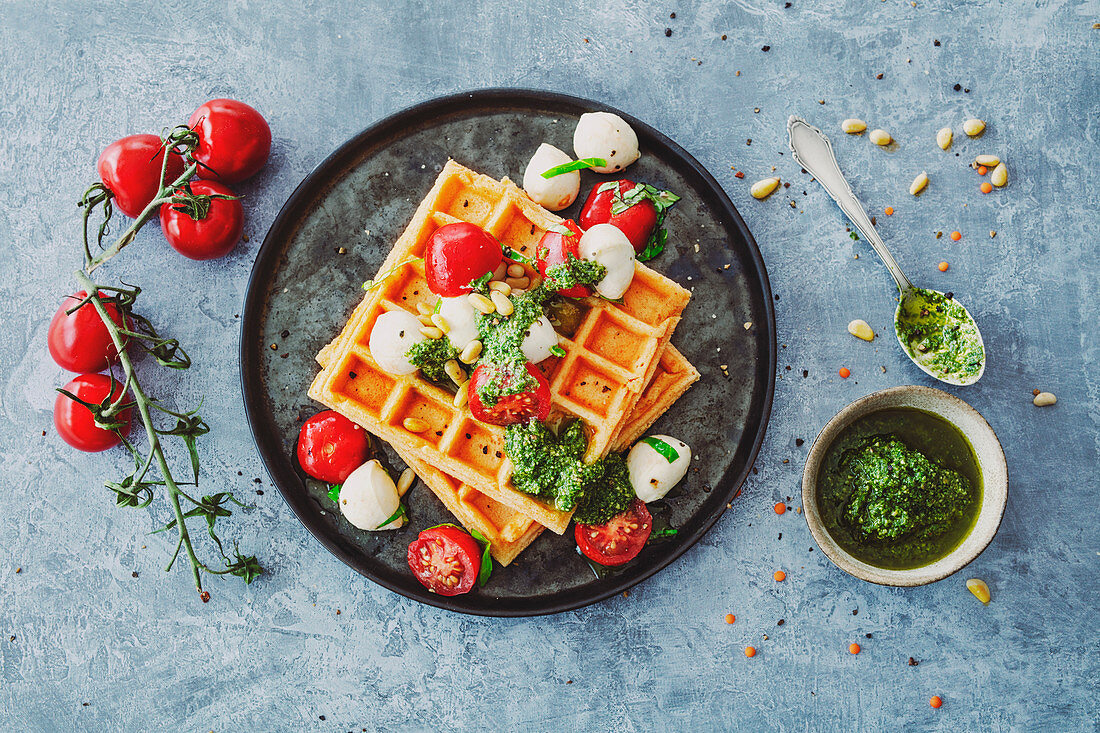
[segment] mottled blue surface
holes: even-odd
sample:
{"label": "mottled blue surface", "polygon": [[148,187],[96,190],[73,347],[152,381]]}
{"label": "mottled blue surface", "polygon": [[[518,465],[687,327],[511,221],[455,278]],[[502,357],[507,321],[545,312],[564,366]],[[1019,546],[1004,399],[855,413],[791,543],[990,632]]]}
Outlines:
{"label": "mottled blue surface", "polygon": [[[403,729],[1097,730],[1099,534],[1095,517],[1099,447],[1097,166],[1100,90],[1100,3],[907,0],[678,2],[261,3],[188,1],[142,4],[8,1],[0,17],[3,102],[0,111],[0,241],[4,241],[0,529],[0,728],[7,730],[317,730]],[[368,583],[328,554],[296,521],[262,472],[243,418],[236,365],[239,310],[257,242],[298,181],[339,143],[385,114],[442,93],[484,86],[536,86],[603,100],[647,120],[695,154],[725,186],[760,243],[779,301],[780,379],[765,447],[741,498],[694,550],[625,597],[554,617],[507,621],[465,617],[412,603]],[[188,406],[203,396],[212,434],[201,446],[206,488],[229,487],[255,500],[224,532],[258,554],[269,572],[256,584],[211,580],[212,603],[200,604],[182,567],[163,577],[171,538],[147,533],[168,518],[162,500],[149,511],[116,510],[101,483],[126,467],[123,454],[79,455],[64,446],[51,427],[52,388],[67,379],[44,350],[47,321],[79,260],[77,200],[101,147],[122,134],[160,130],[212,96],[247,99],[267,116],[276,135],[271,164],[243,189],[250,241],[219,262],[198,264],[175,257],[152,227],[106,271],[144,286],[144,311],[188,345],[197,363],[184,377],[155,381],[151,391]],[[773,514],[774,502],[797,495],[804,454],[816,432],[843,404],[885,386],[930,383],[887,337],[866,345],[844,332],[856,316],[887,334],[893,308],[890,278],[864,243],[849,240],[840,211],[790,160],[782,125],[795,112],[831,133],[843,167],[913,280],[957,293],[980,321],[991,361],[978,386],[953,390],[984,414],[1003,441],[1012,477],[1002,531],[981,558],[959,576],[911,591],[871,586],[837,571],[817,550],[799,513]],[[1008,160],[1009,187],[984,197],[966,160],[982,151]],[[841,134],[837,123],[850,115],[889,130],[900,143],[893,152]],[[763,203],[748,197],[749,183],[773,172],[793,184]],[[983,608],[963,587],[971,575],[987,580],[995,600]],[[961,135],[961,121],[972,114],[990,123],[978,142]],[[933,134],[948,123],[957,131],[951,154],[937,149]],[[1030,403],[1035,386],[1057,393],[1059,404],[1041,410]],[[933,181],[919,201],[905,191],[922,169]],[[957,245],[935,231],[963,231]]]}

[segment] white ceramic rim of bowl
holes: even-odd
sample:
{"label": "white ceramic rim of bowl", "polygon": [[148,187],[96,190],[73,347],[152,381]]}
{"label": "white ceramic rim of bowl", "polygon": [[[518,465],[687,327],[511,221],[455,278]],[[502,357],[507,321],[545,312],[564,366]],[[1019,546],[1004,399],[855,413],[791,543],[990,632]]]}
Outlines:
{"label": "white ceramic rim of bowl", "polygon": [[[803,475],[802,498],[807,524],[819,547],[836,566],[855,577],[877,584],[904,587],[924,585],[947,577],[959,571],[979,556],[991,542],[999,529],[1007,501],[1008,473],[1003,449],[993,429],[977,410],[961,399],[944,391],[926,386],[908,385],[885,389],[859,399],[842,409],[820,431],[809,451]],[[950,554],[926,566],[903,570],[883,569],[858,560],[840,547],[824,528],[816,502],[817,478],[825,453],[842,429],[860,417],[878,411],[898,408],[919,409],[939,416],[958,428],[968,439],[978,459],[983,485],[981,509],[971,532]]]}

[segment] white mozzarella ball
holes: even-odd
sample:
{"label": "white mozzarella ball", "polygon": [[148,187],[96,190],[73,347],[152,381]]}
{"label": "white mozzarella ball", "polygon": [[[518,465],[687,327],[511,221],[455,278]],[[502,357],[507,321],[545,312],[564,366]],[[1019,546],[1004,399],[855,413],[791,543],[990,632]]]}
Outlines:
{"label": "white mozzarella ball", "polygon": [[376,459],[365,463],[350,474],[340,488],[338,502],[342,513],[351,524],[360,529],[370,531],[385,529],[397,529],[404,525],[406,519],[402,516],[382,527],[381,523],[392,517],[399,507],[400,500],[395,483],[386,471]]}
{"label": "white mozzarella ball", "polygon": [[476,313],[467,296],[463,295],[458,297],[443,298],[439,312],[448,325],[449,329],[447,336],[454,347],[460,351],[471,341],[478,338],[476,318]]}
{"label": "white mozzarella ball", "polygon": [[580,188],[580,172],[576,171],[565,173],[549,178],[544,178],[541,174],[553,167],[572,162],[568,154],[549,144],[544,143],[539,146],[526,168],[523,177],[523,188],[532,200],[551,211],[557,211],[565,208],[572,204],[578,196]]}
{"label": "white mozzarella ball", "polygon": [[[691,461],[691,450],[686,444],[679,440],[666,435],[654,435],[639,441],[630,451],[627,458],[627,465],[632,486],[638,498],[647,503],[661,499],[685,476]],[[663,442],[668,448],[664,451],[677,454],[672,461],[646,441]]]}
{"label": "white mozzarella ball", "polygon": [[385,312],[377,318],[370,334],[368,347],[373,358],[385,372],[395,375],[407,375],[416,371],[417,367],[408,360],[406,354],[412,346],[426,338],[419,330],[422,325],[412,314],[402,310]]}
{"label": "white mozzarella ball", "polygon": [[551,349],[558,344],[558,336],[551,323],[546,316],[540,316],[525,333],[521,346],[521,350],[525,358],[532,363],[539,363],[552,355]]}
{"label": "white mozzarella ball", "polygon": [[573,137],[574,152],[578,158],[598,157],[606,160],[608,165],[592,169],[600,173],[611,173],[622,171],[640,157],[638,136],[625,120],[615,114],[606,112],[584,113],[580,118]]}
{"label": "white mozzarella ball", "polygon": [[582,235],[578,244],[578,252],[581,259],[597,262],[606,268],[606,275],[594,285],[597,292],[602,297],[613,300],[622,297],[631,284],[635,271],[635,250],[626,235],[614,225],[604,223],[594,225]]}

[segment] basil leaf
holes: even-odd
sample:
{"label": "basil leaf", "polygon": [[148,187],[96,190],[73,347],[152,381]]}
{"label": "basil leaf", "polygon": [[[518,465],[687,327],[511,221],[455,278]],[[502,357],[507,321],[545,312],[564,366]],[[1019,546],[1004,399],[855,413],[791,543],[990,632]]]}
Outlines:
{"label": "basil leaf", "polygon": [[678,534],[678,529],[670,527],[654,530],[651,534],[651,539],[661,539],[673,537]]}
{"label": "basil leaf", "polygon": [[640,442],[647,444],[667,460],[670,464],[675,462],[679,457],[679,453],[668,443],[658,438],[649,436],[642,439]]}
{"label": "basil leaf", "polygon": [[394,266],[388,270],[382,273],[375,279],[369,279],[364,282],[362,286],[362,290],[371,290],[383,283],[387,279],[397,272],[398,270],[406,265],[418,262],[423,262],[423,258],[410,258]]}
{"label": "basil leaf", "polygon": [[470,535],[482,545],[481,565],[477,581],[480,588],[485,585],[488,581],[492,571],[492,558],[490,552],[490,542],[482,533],[475,529],[469,529]]}
{"label": "basil leaf", "polygon": [[619,181],[612,181],[601,184],[598,189],[598,192],[603,192],[611,190],[618,190],[619,186]]}
{"label": "basil leaf", "polygon": [[330,486],[327,493],[328,496],[333,502],[338,504],[339,499],[339,495],[342,484],[335,484]]}
{"label": "basil leaf", "polygon": [[593,167],[607,167],[607,160],[600,158],[590,157],[555,166],[540,174],[545,179],[549,179],[567,173]]}
{"label": "basil leaf", "polygon": [[407,516],[407,509],[405,505],[399,502],[398,509],[387,519],[378,525],[377,529],[381,529],[402,517]]}
{"label": "basil leaf", "polygon": [[527,264],[534,266],[535,262],[530,258],[518,251],[509,247],[504,247],[504,256],[518,263]]}
{"label": "basil leaf", "polygon": [[489,271],[483,275],[472,280],[469,284],[473,291],[477,292],[483,290],[487,287],[487,283],[493,278],[493,272]]}
{"label": "basil leaf", "polygon": [[566,356],[566,351],[559,345],[555,345],[550,348],[550,353],[556,356],[561,357]]}
{"label": "basil leaf", "polygon": [[563,225],[559,224],[554,224],[549,227],[547,231],[552,231],[560,234],[565,237],[571,237],[575,236],[575,232],[571,230]]}
{"label": "basil leaf", "polygon": [[653,259],[663,252],[668,238],[668,233],[666,229],[660,228],[653,233],[643,251],[636,256],[637,260],[643,262]]}

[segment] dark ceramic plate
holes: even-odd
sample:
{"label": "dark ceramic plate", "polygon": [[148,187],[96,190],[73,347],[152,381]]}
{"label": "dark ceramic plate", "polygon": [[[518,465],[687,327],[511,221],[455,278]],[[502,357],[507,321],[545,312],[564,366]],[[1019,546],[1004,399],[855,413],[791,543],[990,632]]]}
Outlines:
{"label": "dark ceramic plate", "polygon": [[[577,608],[619,593],[664,568],[699,540],[720,516],[741,486],[763,439],[773,394],[776,357],[775,321],[767,275],[755,241],[721,187],[687,152],[647,124],[617,111],[638,133],[643,157],[628,170],[629,177],[671,190],[684,197],[668,215],[669,247],[651,265],[695,292],[673,339],[703,376],[652,429],[687,441],[698,459],[674,495],[654,507],[655,518],[679,529],[675,538],[648,545],[634,562],[599,578],[575,547],[571,531],[562,537],[546,531],[507,568],[496,568],[489,584],[466,595],[448,598],[428,593],[412,576],[406,564],[406,547],[420,529],[453,519],[424,485],[415,485],[406,497],[412,523],[399,531],[364,533],[348,525],[320,485],[301,474],[294,455],[300,423],[320,409],[305,393],[318,368],[312,357],[339,331],[362,294],[360,283],[374,274],[448,157],[486,174],[520,181],[530,155],[542,141],[571,151],[572,132],[580,113],[611,109],[587,100],[544,92],[506,89],[477,91],[433,100],[400,112],[368,128],[335,151],[304,180],[281,210],[258,253],[246,296],[241,345],[242,384],[246,411],[262,459],[288,504],[308,530],[345,563],[382,586],[424,603],[466,613],[503,616],[539,615]],[[591,185],[610,177],[584,172],[580,201],[562,215],[575,217]],[[404,466],[388,448],[380,444],[395,471]]]}

